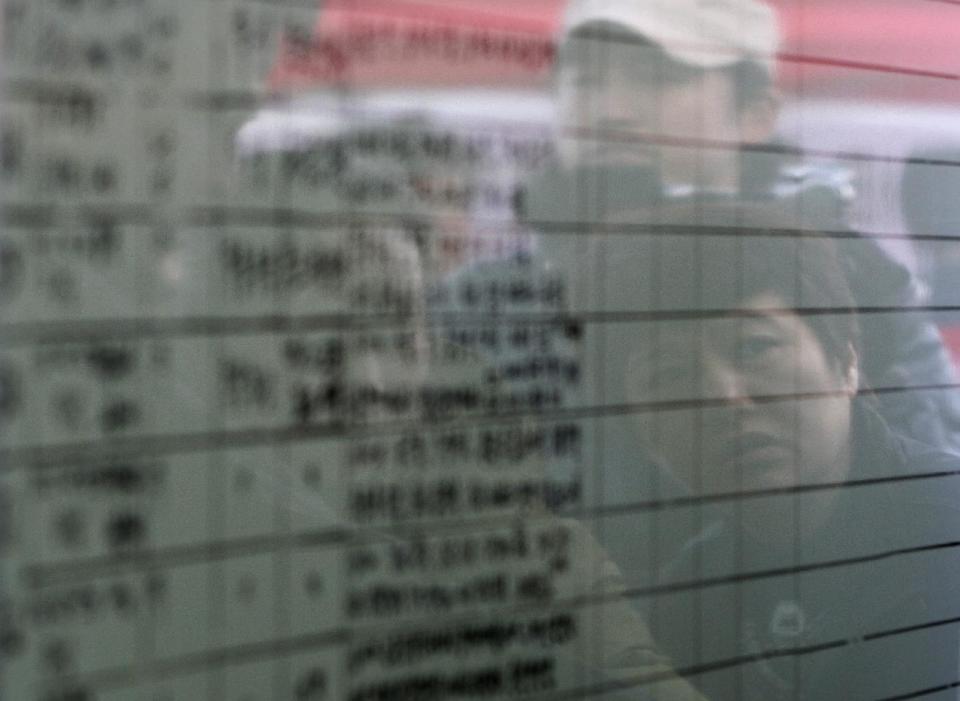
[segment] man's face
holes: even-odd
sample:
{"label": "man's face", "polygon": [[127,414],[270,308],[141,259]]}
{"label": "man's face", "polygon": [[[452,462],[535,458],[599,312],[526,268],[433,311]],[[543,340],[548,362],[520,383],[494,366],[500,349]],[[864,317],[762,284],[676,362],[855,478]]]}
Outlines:
{"label": "man's face", "polygon": [[[387,395],[407,391],[414,393],[429,380],[430,367],[428,329],[426,315],[426,267],[417,245],[406,237],[403,229],[384,226],[381,230],[373,227],[358,235],[353,243],[356,259],[353,263],[351,283],[355,286],[355,312],[395,314],[399,320],[368,333],[360,332],[346,334],[354,346],[348,345],[343,364],[343,377],[347,392],[363,396]],[[357,419],[369,422],[392,420],[406,417],[393,414],[380,404],[371,401],[371,405],[358,413]],[[362,299],[370,300],[370,307],[363,306]]]}
{"label": "man's face", "polygon": [[569,40],[565,45],[558,72],[558,103],[561,132],[559,149],[567,166],[598,165],[650,165],[658,167],[666,185],[735,190],[739,180],[737,149],[742,137],[732,75],[724,70],[698,70],[670,60],[657,46],[624,38],[605,40],[590,35]]}
{"label": "man's face", "polygon": [[743,306],[745,317],[686,321],[656,322],[656,328],[631,360],[629,382],[638,401],[666,401],[666,406],[637,415],[642,441],[698,495],[774,489],[843,480],[849,467],[851,402],[856,390],[856,361],[851,352],[850,363],[838,363],[827,357],[817,336],[801,317],[782,310],[789,306],[777,294],[765,293],[749,299]]}

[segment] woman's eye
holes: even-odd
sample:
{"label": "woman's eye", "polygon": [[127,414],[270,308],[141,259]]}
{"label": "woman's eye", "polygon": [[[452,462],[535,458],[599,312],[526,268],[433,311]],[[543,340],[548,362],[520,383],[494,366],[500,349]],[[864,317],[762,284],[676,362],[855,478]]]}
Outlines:
{"label": "woman's eye", "polygon": [[740,344],[739,350],[741,359],[747,361],[759,359],[764,357],[769,353],[779,348],[782,344],[781,339],[773,336],[755,336],[744,339]]}

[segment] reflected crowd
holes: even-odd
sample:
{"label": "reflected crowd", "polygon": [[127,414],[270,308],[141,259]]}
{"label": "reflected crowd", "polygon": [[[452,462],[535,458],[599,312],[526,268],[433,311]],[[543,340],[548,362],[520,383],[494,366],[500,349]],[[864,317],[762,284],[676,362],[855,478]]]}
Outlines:
{"label": "reflected crowd", "polygon": [[[469,256],[438,276],[427,294],[431,318],[448,336],[439,343],[458,346],[456,326],[474,317],[510,329],[537,318],[543,330],[558,318],[581,329],[586,341],[544,333],[534,351],[518,351],[504,343],[475,344],[468,352],[491,392],[537,400],[462,406],[515,415],[524,422],[554,411],[589,417],[592,406],[610,420],[579,459],[585,504],[578,509],[549,498],[547,489],[516,503],[525,517],[563,524],[572,540],[566,574],[554,597],[586,600],[595,644],[573,656],[557,684],[618,698],[695,699],[879,698],[954,684],[960,658],[954,598],[960,561],[951,548],[959,524],[960,410],[950,358],[924,302],[916,271],[848,220],[853,192],[837,166],[811,166],[776,136],[782,97],[775,81],[779,37],[775,10],[759,1],[572,0],[566,8],[552,80],[556,114],[554,155],[516,178],[513,235],[526,238],[509,253]],[[483,216],[463,205],[457,212],[423,212],[423,231],[477,241]],[[546,304],[522,286],[555,276],[562,293]],[[531,469],[546,479],[561,479],[565,468],[547,457]],[[459,185],[476,185],[483,169],[475,166]],[[579,380],[563,384],[564,366]],[[476,303],[487,292],[497,300]]]}
{"label": "reflected crowd", "polygon": [[0,699],[51,701],[468,701],[472,699],[734,701],[960,698],[960,244],[960,156],[952,33],[946,71],[920,36],[942,37],[959,3],[911,0],[639,0],[277,0],[9,2],[0,167],[5,186],[0,243]]}

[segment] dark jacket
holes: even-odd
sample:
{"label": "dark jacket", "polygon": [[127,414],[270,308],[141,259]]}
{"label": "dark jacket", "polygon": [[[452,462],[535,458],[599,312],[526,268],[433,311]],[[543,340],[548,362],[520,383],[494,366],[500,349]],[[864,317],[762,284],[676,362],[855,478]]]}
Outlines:
{"label": "dark jacket", "polygon": [[[878,699],[957,682],[960,677],[960,622],[960,458],[896,436],[862,399],[855,411],[854,452],[849,485],[840,489],[831,517],[814,532],[797,538],[787,547],[763,546],[737,527],[736,509],[714,511],[701,532],[685,541],[661,576],[659,594],[648,599],[647,616],[660,650],[672,660],[672,666],[711,700]],[[793,528],[790,503],[803,496],[783,496],[784,528]],[[936,476],[917,478],[917,472]]]}
{"label": "dark jacket", "polygon": [[881,414],[895,431],[933,446],[960,452],[960,394],[955,387],[958,380],[933,318],[922,308],[925,303],[921,285],[903,264],[893,259],[874,239],[858,235],[847,228],[849,200],[855,196],[846,169],[827,165],[791,164],[784,159],[745,158],[743,165],[745,198],[761,200],[775,199],[801,206],[812,226],[836,233],[853,294],[861,311],[859,319],[862,334],[861,363],[864,384],[876,392]]}
{"label": "dark jacket", "polygon": [[[885,251],[875,239],[858,235],[846,226],[846,204],[853,191],[835,169],[785,166],[760,178],[754,177],[741,196],[746,202],[775,200],[802,208],[804,221],[813,229],[835,234],[858,308],[861,331],[861,384],[876,391],[882,415],[896,432],[938,448],[960,451],[960,393],[955,388],[955,373],[936,326],[922,307],[920,289],[909,270]],[[639,169],[585,169],[571,173],[555,166],[530,183],[523,196],[518,198],[520,217],[532,228],[552,237],[579,225],[581,230],[597,229],[598,237],[603,231],[603,223],[619,210],[632,210],[677,200],[663,197],[655,174]],[[549,249],[529,270],[551,266]],[[693,197],[725,198],[729,196],[697,193]],[[487,266],[487,275],[497,266]]]}
{"label": "dark jacket", "polygon": [[859,316],[861,332],[861,369],[867,386],[876,392],[881,414],[898,433],[933,446],[956,451],[960,449],[960,395],[956,386],[956,376],[938,330],[928,313],[918,308],[922,303],[916,291],[917,286],[909,272],[883,252],[875,242],[854,239],[841,242],[852,290],[862,310]]}

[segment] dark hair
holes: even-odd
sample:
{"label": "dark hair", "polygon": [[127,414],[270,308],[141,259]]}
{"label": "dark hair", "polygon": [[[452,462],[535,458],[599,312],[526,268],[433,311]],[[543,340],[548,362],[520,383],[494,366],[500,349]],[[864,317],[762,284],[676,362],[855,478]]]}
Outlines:
{"label": "dark hair", "polygon": [[639,258],[650,256],[645,266],[656,276],[655,305],[658,310],[686,310],[711,314],[736,313],[739,306],[748,299],[764,293],[774,293],[784,301],[789,310],[799,314],[816,335],[828,359],[843,367],[849,360],[849,349],[859,350],[859,331],[855,302],[837,243],[823,232],[804,227],[797,212],[779,203],[700,202],[660,207],[652,224],[638,226],[631,256],[622,256],[617,260],[607,259],[608,270],[617,276],[637,275]]}

